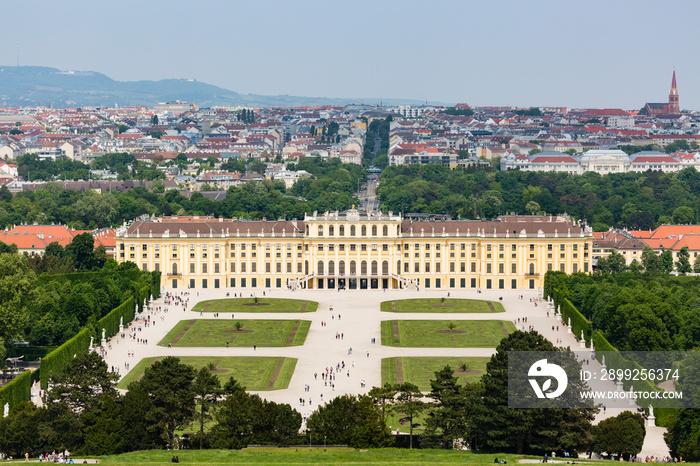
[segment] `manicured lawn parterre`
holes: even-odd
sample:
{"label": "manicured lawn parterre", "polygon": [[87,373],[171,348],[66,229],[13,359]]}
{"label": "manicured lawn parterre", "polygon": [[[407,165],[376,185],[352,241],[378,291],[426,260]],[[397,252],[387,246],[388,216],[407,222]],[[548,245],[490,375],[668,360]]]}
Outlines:
{"label": "manicured lawn parterre", "polygon": [[[444,320],[395,320],[391,321],[382,321],[381,326],[382,345],[408,347],[496,347],[502,339],[515,330],[515,325],[511,321],[488,320],[484,321]],[[450,330],[448,326],[452,322],[455,328]]]}
{"label": "manicured lawn parterre", "polygon": [[246,297],[242,298],[231,298],[202,301],[196,304],[191,311],[200,312],[239,313],[247,312],[274,313],[316,312],[318,306],[318,302],[307,300],[288,299],[261,297],[257,297],[257,305],[252,297]]}
{"label": "manicured lawn parterre", "polygon": [[[460,384],[477,382],[486,371],[486,365],[490,358],[484,357],[401,357],[399,358],[388,358],[382,359],[381,376],[382,385],[386,383],[397,384],[408,382],[416,384],[423,393],[431,391],[430,380],[435,378],[435,372],[442,369],[448,364],[454,370]],[[467,371],[462,371],[461,366],[464,362],[467,366]]]}
{"label": "manicured lawn parterre", "polygon": [[[169,344],[178,347],[225,347],[228,341],[229,347],[251,347],[255,345],[262,347],[298,346],[304,344],[311,322],[303,320],[252,320],[199,319],[179,321],[158,345],[165,346]],[[236,330],[236,322],[240,322],[242,326],[240,330]]]}
{"label": "manicured lawn parterre", "polygon": [[482,300],[445,298],[431,298],[427,299],[407,299],[381,302],[381,312],[428,313],[484,313],[505,312],[504,308],[499,302]]}
{"label": "manicured lawn parterre", "polygon": [[100,462],[105,464],[116,463],[136,465],[141,464],[168,463],[173,456],[178,455],[180,463],[199,464],[221,464],[225,463],[240,464],[284,465],[333,464],[361,464],[365,465],[382,464],[407,464],[418,465],[438,463],[444,465],[478,464],[482,465],[493,464],[494,457],[505,460],[510,464],[516,464],[519,459],[526,456],[507,454],[477,454],[469,451],[402,449],[388,448],[380,449],[358,450],[347,448],[329,448],[325,452],[323,446],[323,438],[312,438],[313,450],[307,446],[296,448],[248,448],[241,450],[186,450],[170,451],[156,450],[132,452],[120,455],[101,457]]}
{"label": "manicured lawn parterre", "polygon": [[[178,358],[184,363],[193,366],[197,370],[211,363],[215,364],[215,373],[221,380],[222,385],[232,376],[249,391],[255,391],[285,389],[288,387],[291,377],[296,367],[297,359],[293,358],[273,357],[202,357],[187,356]],[[127,389],[129,384],[140,379],[146,368],[161,358],[155,357],[143,359],[134,367],[129,372],[117,385],[118,388]]]}

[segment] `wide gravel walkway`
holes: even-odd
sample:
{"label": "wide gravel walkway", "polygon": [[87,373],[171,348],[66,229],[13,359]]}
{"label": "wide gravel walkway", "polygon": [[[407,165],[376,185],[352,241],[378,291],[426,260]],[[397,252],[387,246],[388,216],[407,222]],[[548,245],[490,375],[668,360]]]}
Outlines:
{"label": "wide gravel walkway", "polygon": [[[474,290],[450,290],[450,298],[477,299],[500,301],[506,311],[499,313],[403,313],[380,312],[380,302],[399,299],[447,297],[447,291],[405,290],[265,290],[266,297],[314,300],[320,304],[316,313],[238,313],[235,319],[300,319],[312,322],[305,344],[297,347],[217,348],[164,347],[156,345],[178,321],[188,319],[212,319],[214,314],[189,311],[198,301],[226,298],[227,289],[176,290],[164,289],[163,293],[189,293],[188,309],[184,312],[181,306],[164,304],[164,298],[154,301],[152,308],[168,308],[168,312],[149,311],[154,325],[145,328],[140,322],[134,324],[142,327],[137,337],[147,339],[149,344],[138,344],[128,339],[113,338],[106,360],[108,366],[119,366],[121,375],[126,375],[125,362],[132,368],[143,358],[157,356],[279,356],[297,358],[298,362],[288,388],[284,390],[254,392],[266,399],[280,403],[288,403],[307,417],[320,402],[345,394],[365,394],[374,386],[381,386],[381,359],[406,356],[459,357],[491,356],[496,348],[400,348],[381,345],[380,322],[384,320],[502,320],[513,322],[527,316],[527,323],[515,325],[519,330],[531,326],[555,344],[560,338],[559,346],[580,350],[579,344],[552,312],[547,316],[548,307],[545,301],[537,301],[540,292],[533,290],[482,290],[481,294]],[[665,428],[648,429],[643,452],[663,456],[669,454],[662,437]],[[337,374],[334,391],[325,385],[320,376],[325,369],[345,361],[346,369]],[[619,414],[623,409],[609,408],[597,415],[596,421]],[[262,289],[236,289],[237,293],[242,291],[244,296],[261,295]],[[599,389],[614,390],[614,384],[607,382],[595,387]],[[219,319],[231,319],[231,313],[221,313]],[[343,333],[343,340],[336,339],[336,332]],[[299,398],[305,398],[305,406],[300,406]],[[311,387],[308,393],[303,388],[307,384]],[[135,356],[126,357],[132,350]],[[366,383],[365,387],[360,387],[363,379]],[[376,338],[376,344],[371,343],[371,338]]]}

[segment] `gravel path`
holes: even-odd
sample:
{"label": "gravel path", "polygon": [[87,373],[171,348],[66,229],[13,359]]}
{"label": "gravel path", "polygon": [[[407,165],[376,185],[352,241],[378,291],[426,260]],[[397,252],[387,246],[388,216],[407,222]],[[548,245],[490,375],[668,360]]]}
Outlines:
{"label": "gravel path", "polygon": [[[201,314],[189,311],[198,301],[226,298],[226,289],[190,290],[188,310],[183,312],[182,307],[163,304],[163,298],[153,302],[154,307],[169,307],[169,312],[150,312],[155,324],[141,330],[137,336],[148,339],[148,344],[138,344],[127,339],[114,338],[106,359],[108,366],[119,366],[122,377],[126,373],[124,363],[128,362],[133,369],[141,358],[156,356],[277,356],[298,358],[297,364],[288,389],[256,392],[263,398],[280,403],[288,403],[307,417],[320,402],[345,394],[365,394],[374,386],[381,386],[381,359],[406,356],[457,357],[491,356],[496,348],[400,348],[381,345],[380,322],[384,320],[498,320],[513,321],[527,316],[528,323],[515,325],[519,330],[531,326],[553,342],[559,338],[563,347],[569,346],[574,350],[581,350],[573,334],[567,333],[566,327],[551,314],[547,317],[548,308],[545,302],[534,303],[538,293],[534,290],[482,290],[481,294],[473,290],[450,289],[450,298],[501,300],[506,312],[500,313],[388,313],[379,311],[381,301],[415,298],[438,298],[447,296],[447,291],[405,290],[300,290],[296,291],[280,290],[266,291],[267,297],[315,300],[320,304],[316,313],[238,313],[237,319],[299,319],[313,321],[304,346],[277,348],[169,348],[156,345],[178,321],[187,319],[214,318],[212,313]],[[649,429],[643,452],[662,456],[669,453],[662,438],[664,428]],[[337,374],[334,392],[320,378],[322,370],[345,361],[346,369]],[[599,413],[595,422],[620,413],[623,409],[608,408],[605,413]],[[612,383],[607,383],[595,388],[614,390]],[[259,296],[262,289],[243,291],[246,297],[255,291]],[[219,319],[230,319],[230,313],[221,313]],[[306,399],[305,407],[299,405],[299,397]],[[343,340],[336,339],[336,332],[343,333]],[[127,357],[127,351],[134,351],[134,357]],[[180,294],[186,290],[166,290]],[[552,331],[552,325],[559,325],[559,330]],[[303,391],[306,384],[310,386],[310,392]],[[376,338],[376,344],[371,343],[371,338]],[[361,379],[367,383],[361,388]]]}

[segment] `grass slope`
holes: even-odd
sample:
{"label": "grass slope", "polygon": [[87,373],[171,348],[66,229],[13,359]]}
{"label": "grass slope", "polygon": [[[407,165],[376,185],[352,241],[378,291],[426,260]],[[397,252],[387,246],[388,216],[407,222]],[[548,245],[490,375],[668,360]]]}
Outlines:
{"label": "grass slope", "polygon": [[381,302],[381,312],[427,313],[483,313],[506,312],[500,302],[482,300],[445,298],[443,303],[443,298],[432,298],[428,299],[407,299]]}
{"label": "grass slope", "polygon": [[240,331],[236,330],[235,325],[238,320],[212,319],[191,320],[180,321],[158,344],[166,347],[169,343],[177,347],[225,347],[228,341],[229,347],[251,347],[255,345],[262,347],[298,346],[304,344],[311,322],[302,320],[239,320],[243,326]]}
{"label": "grass slope", "polygon": [[247,312],[274,313],[315,312],[319,304],[315,301],[291,299],[271,298],[258,298],[258,304],[254,304],[253,298],[233,298],[202,301],[196,304],[192,310],[195,312],[203,312],[238,313]]}
{"label": "grass slope", "polygon": [[[388,448],[380,449],[358,450],[347,448],[329,448],[325,452],[322,446],[311,449],[302,446],[287,448],[248,448],[241,450],[190,450],[168,451],[157,450],[132,452],[120,455],[101,457],[100,461],[105,464],[166,464],[175,455],[179,456],[180,463],[213,464],[258,464],[262,465],[355,464],[371,465],[376,464],[404,464],[419,465],[437,463],[444,465],[471,464],[480,465],[493,464],[494,458],[505,459],[510,464],[516,464],[518,459],[526,457],[512,454],[479,454],[466,451],[440,450],[416,450]],[[322,444],[323,439],[312,439],[314,445]]]}
{"label": "grass slope", "polygon": [[[215,365],[215,374],[221,379],[222,385],[232,376],[249,391],[275,390],[288,388],[291,378],[296,366],[297,359],[293,358],[271,357],[202,357],[186,356],[180,358],[181,362],[194,366],[197,370],[211,363]],[[143,376],[144,370],[160,358],[152,357],[143,359],[117,384],[117,388],[126,389],[131,382],[139,380]]]}
{"label": "grass slope", "polygon": [[[503,338],[515,330],[514,324],[509,321],[489,320],[485,321],[441,320],[395,320],[395,321],[381,321],[381,336],[383,345],[406,347],[496,347]],[[448,331],[449,322],[454,322],[455,326],[454,330]]]}

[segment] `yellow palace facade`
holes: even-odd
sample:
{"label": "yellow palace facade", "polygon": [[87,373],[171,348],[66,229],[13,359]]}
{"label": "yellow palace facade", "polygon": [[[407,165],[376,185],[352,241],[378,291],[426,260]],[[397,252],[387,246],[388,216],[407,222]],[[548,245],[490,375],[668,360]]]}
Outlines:
{"label": "yellow palace facade", "polygon": [[118,262],[131,261],[144,270],[157,270],[162,272],[162,286],[172,288],[238,288],[369,289],[535,289],[543,285],[544,274],[549,270],[560,270],[569,273],[591,271],[592,230],[564,216],[527,216],[505,215],[493,220],[446,220],[427,215],[406,218],[390,213],[365,214],[352,209],[347,211],[308,215],[302,220],[253,221],[205,217],[153,217],[135,221],[117,230],[115,255]]}

